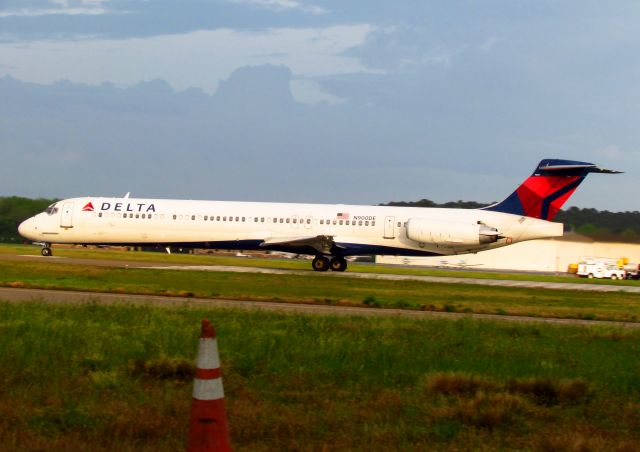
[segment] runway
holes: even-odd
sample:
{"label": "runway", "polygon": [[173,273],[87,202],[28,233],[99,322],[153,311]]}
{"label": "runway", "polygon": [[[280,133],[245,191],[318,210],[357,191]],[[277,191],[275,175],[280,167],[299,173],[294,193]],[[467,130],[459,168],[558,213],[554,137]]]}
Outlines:
{"label": "runway", "polygon": [[51,263],[102,266],[111,267],[190,271],[230,272],[241,273],[279,274],[294,275],[314,275],[325,278],[351,278],[377,280],[404,281],[418,281],[436,283],[481,285],[520,288],[537,288],[542,289],[599,292],[613,292],[640,293],[640,285],[602,284],[587,282],[583,283],[528,281],[458,277],[386,274],[355,272],[349,271],[342,273],[329,272],[323,273],[318,273],[311,270],[292,270],[263,267],[235,266],[207,265],[177,265],[173,263],[130,261],[99,259],[84,259],[61,257],[45,257],[33,255],[0,255],[0,259],[7,260],[25,260],[44,261]]}
{"label": "runway", "polygon": [[566,325],[575,325],[587,327],[600,326],[622,328],[640,328],[640,323],[587,320],[577,319],[563,319],[504,315],[461,313],[361,307],[255,301],[222,299],[171,297],[165,296],[137,295],[59,290],[30,289],[0,287],[0,300],[14,303],[31,302],[40,302],[54,304],[73,304],[77,305],[97,303],[108,305],[128,304],[141,305],[151,305],[159,307],[204,308],[208,307],[217,308],[259,310],[313,315],[360,316],[389,316],[419,319],[468,319],[523,323],[536,323]]}

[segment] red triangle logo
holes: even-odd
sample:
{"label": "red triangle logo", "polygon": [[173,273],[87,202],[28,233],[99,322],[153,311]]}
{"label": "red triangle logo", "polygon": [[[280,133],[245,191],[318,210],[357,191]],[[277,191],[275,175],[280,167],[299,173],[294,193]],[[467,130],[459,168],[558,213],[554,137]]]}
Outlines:
{"label": "red triangle logo", "polygon": [[89,211],[93,212],[94,210],[94,206],[93,208],[92,202],[88,202],[82,209],[82,211]]}

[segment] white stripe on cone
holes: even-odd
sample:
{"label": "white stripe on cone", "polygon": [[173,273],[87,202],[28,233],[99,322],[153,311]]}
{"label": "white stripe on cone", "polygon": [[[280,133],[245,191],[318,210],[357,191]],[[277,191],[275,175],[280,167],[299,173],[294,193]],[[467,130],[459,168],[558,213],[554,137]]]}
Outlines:
{"label": "white stripe on cone", "polygon": [[224,398],[224,392],[221,378],[209,379],[200,379],[194,379],[193,399],[208,401],[222,399]]}
{"label": "white stripe on cone", "polygon": [[220,367],[220,363],[218,350],[217,339],[215,338],[199,338],[199,345],[197,357],[197,368],[202,369],[216,369]]}

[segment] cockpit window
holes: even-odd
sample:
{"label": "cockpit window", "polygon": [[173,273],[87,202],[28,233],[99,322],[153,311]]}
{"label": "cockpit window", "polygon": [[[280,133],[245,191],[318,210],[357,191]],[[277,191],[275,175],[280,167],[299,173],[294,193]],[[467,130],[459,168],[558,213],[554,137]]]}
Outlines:
{"label": "cockpit window", "polygon": [[47,208],[45,212],[49,215],[53,215],[57,213],[58,211],[58,207],[55,205],[57,204],[53,204],[48,207]]}

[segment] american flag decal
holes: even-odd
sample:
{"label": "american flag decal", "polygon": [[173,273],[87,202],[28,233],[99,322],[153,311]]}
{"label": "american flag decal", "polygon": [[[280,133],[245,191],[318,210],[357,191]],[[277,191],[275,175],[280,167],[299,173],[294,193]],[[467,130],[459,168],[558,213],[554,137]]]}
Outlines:
{"label": "american flag decal", "polygon": [[340,219],[349,219],[349,213],[337,213],[337,218]]}

